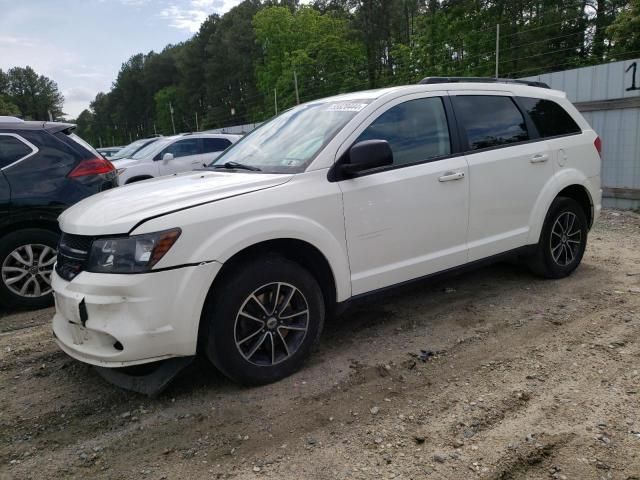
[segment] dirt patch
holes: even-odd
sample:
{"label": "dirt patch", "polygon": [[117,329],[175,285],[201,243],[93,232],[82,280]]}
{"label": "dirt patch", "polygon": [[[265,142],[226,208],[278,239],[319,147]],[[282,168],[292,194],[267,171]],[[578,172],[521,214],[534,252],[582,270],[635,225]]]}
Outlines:
{"label": "dirt patch", "polygon": [[500,264],[455,277],[414,285],[356,307],[327,325],[321,344],[302,372],[276,384],[247,390],[233,385],[202,360],[190,366],[160,398],[152,399],[119,390],[103,381],[92,369],[68,358],[55,347],[48,323],[53,311],[2,314],[0,330],[0,478],[143,478],[162,479],[228,478],[345,479],[350,478],[516,479],[547,478],[640,480],[640,215],[606,210],[590,236],[589,247],[581,268],[567,280],[540,281],[516,266]]}

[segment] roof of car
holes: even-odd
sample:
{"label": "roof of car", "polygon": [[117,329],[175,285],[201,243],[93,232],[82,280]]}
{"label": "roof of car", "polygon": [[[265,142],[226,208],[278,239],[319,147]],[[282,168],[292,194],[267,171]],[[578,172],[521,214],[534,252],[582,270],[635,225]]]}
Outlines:
{"label": "roof of car", "polygon": [[374,100],[385,96],[399,93],[403,93],[407,94],[434,91],[479,91],[510,92],[516,95],[523,96],[530,96],[542,98],[551,97],[556,97],[563,98],[567,96],[564,92],[547,88],[516,83],[503,83],[498,81],[486,82],[464,82],[456,81],[449,83],[444,82],[438,83],[407,85],[354,92],[342,94],[309,102],[310,103],[321,101],[345,101]]}
{"label": "roof of car", "polygon": [[0,129],[7,130],[38,130],[43,129],[48,131],[57,132],[69,129],[75,129],[76,125],[70,123],[58,122],[28,121],[4,120],[0,119]]}

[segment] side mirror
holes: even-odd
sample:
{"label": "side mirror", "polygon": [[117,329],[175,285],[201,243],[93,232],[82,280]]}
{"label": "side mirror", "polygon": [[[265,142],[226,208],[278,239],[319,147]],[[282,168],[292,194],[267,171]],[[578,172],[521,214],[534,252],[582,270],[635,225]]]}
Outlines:
{"label": "side mirror", "polygon": [[389,143],[385,140],[365,140],[357,143],[350,148],[348,156],[348,162],[341,165],[341,172],[348,176],[356,174],[362,171],[368,170],[393,164],[393,154]]}
{"label": "side mirror", "polygon": [[165,153],[162,158],[163,161],[166,162],[170,161],[174,159],[174,155],[171,153]]}

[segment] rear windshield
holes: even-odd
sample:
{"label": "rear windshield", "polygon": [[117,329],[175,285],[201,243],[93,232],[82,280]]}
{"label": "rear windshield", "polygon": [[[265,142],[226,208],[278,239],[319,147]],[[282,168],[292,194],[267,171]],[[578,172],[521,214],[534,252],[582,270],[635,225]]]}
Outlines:
{"label": "rear windshield", "polygon": [[68,138],[72,139],[75,143],[80,145],[81,146],[86,150],[87,150],[93,155],[98,158],[102,157],[92,146],[80,137],[77,135],[73,133],[72,133],[68,135],[67,134]]}

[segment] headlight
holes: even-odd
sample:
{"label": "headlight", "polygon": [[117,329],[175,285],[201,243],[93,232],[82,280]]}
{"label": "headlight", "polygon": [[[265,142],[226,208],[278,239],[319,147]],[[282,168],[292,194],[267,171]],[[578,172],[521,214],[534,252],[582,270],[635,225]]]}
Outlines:
{"label": "headlight", "polygon": [[87,271],[97,273],[119,273],[123,274],[148,272],[168,251],[180,236],[181,230],[177,228],[159,232],[132,236],[97,239],[93,241],[88,264]]}

